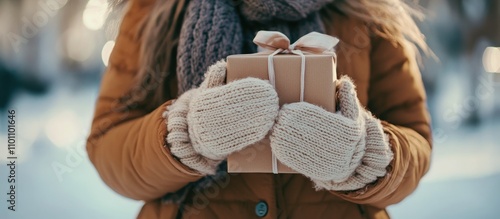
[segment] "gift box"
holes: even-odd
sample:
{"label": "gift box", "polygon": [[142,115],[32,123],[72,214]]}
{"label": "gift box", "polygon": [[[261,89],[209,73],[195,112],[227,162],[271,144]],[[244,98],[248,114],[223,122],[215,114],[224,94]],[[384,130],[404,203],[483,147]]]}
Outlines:
{"label": "gift box", "polygon": [[[290,45],[285,42],[275,39],[270,40],[266,39],[270,45],[280,43],[279,47],[283,47],[283,49],[273,47],[267,52],[253,54],[239,55],[232,55],[227,57],[227,83],[236,80],[251,77],[267,80],[274,86],[278,94],[280,106],[284,104],[303,101],[319,106],[331,112],[335,112],[335,106],[336,58],[334,53],[330,51],[326,51],[311,53],[302,51],[305,47],[301,47],[302,50],[290,49]],[[296,173],[295,171],[280,162],[273,156],[270,145],[270,141],[268,137],[238,152],[233,153],[227,158],[228,170],[229,173]],[[317,42],[313,39],[307,39],[311,42]]]}

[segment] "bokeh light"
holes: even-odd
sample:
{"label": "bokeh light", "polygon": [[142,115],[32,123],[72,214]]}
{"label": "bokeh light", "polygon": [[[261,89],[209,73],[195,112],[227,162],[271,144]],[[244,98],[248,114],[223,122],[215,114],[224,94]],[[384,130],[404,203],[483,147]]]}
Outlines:
{"label": "bokeh light", "polygon": [[498,47],[487,47],[484,52],[483,55],[483,64],[485,71],[493,73],[500,73],[500,48]]}
{"label": "bokeh light", "polygon": [[81,28],[74,27],[67,30],[64,41],[66,45],[65,46],[67,56],[72,59],[79,62],[83,62],[90,58],[93,53],[95,47],[94,36],[88,31],[82,31]]}
{"label": "bokeh light", "polygon": [[89,0],[83,13],[82,19],[84,24],[88,29],[93,30],[98,30],[102,28],[107,17],[108,13],[108,5],[107,0]]}
{"label": "bokeh light", "polygon": [[45,132],[50,141],[57,147],[67,147],[72,145],[78,139],[80,131],[81,123],[76,114],[76,113],[70,110],[64,110],[59,112],[52,115],[47,122],[45,128]]}
{"label": "bokeh light", "polygon": [[101,54],[102,60],[105,66],[109,66],[108,65],[109,58],[114,47],[115,43],[115,41],[108,41],[103,47]]}

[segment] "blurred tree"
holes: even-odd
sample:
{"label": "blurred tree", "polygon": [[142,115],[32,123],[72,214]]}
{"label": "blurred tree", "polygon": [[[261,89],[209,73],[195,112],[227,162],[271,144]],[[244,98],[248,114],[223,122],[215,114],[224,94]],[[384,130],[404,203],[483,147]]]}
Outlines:
{"label": "blurred tree", "polygon": [[24,90],[30,93],[35,94],[41,94],[45,93],[48,89],[48,83],[39,79],[35,78],[24,78],[18,73],[8,68],[4,65],[0,63],[0,109],[5,109],[9,104],[16,92],[22,91]]}
{"label": "blurred tree", "polygon": [[2,65],[0,65],[0,109],[2,110],[6,108],[12,97],[14,92],[18,86],[18,82],[17,79],[13,73]]}
{"label": "blurred tree", "polygon": [[[487,47],[482,42],[486,41],[490,43],[494,46],[500,46],[500,24],[498,23],[500,20],[500,1],[496,0],[448,0],[448,4],[456,16],[460,29],[460,33],[463,37],[463,49],[462,53],[469,62],[467,68],[470,78],[470,85],[469,92],[474,93],[480,85],[480,79],[483,73],[485,74],[482,64],[477,57]],[[468,124],[477,125],[480,121],[480,117],[479,113],[481,106],[481,101],[474,101],[470,115],[466,120]]]}

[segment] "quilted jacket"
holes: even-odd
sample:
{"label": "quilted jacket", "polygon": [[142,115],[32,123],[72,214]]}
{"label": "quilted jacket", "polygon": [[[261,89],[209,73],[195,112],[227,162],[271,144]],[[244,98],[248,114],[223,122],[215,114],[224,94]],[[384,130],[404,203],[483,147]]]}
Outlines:
{"label": "quilted jacket", "polygon": [[[341,41],[337,48],[339,77],[346,74],[354,80],[360,102],[377,117],[383,121],[383,128],[389,137],[394,156],[386,176],[358,191],[344,192],[315,190],[311,181],[302,175],[286,174],[231,174],[203,191],[192,191],[188,196],[181,211],[178,204],[162,203],[161,197],[182,188],[188,183],[200,179],[201,175],[185,166],[174,158],[165,145],[166,127],[162,114],[172,100],[167,100],[154,110],[136,109],[125,111],[116,110],[120,103],[119,99],[129,91],[136,81],[136,75],[140,66],[138,54],[141,48],[141,38],[138,32],[154,6],[155,0],[132,0],[126,12],[106,72],[103,76],[87,147],[89,157],[103,180],[111,189],[124,196],[146,202],[137,218],[272,218],[309,219],[322,218],[379,219],[390,218],[385,207],[399,202],[413,192],[430,166],[431,138],[430,119],[426,107],[424,90],[414,52],[406,45],[396,44],[370,33],[366,25],[362,22],[333,10],[327,18],[331,24],[326,27],[327,34],[338,37]],[[175,86],[175,80],[169,83]]]}

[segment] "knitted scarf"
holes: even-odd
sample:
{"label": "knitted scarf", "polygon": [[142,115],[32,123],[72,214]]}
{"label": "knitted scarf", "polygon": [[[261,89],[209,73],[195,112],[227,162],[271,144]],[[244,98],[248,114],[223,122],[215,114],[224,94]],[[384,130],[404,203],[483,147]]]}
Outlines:
{"label": "knitted scarf", "polygon": [[217,0],[191,0],[184,17],[177,54],[177,75],[179,87],[179,94],[198,86],[203,80],[203,75],[210,65],[233,54],[254,53],[257,49],[252,40],[258,30],[273,30],[282,32],[290,38],[292,42],[311,31],[324,32],[318,11],[333,0]]}
{"label": "knitted scarf", "polygon": [[[252,53],[257,52],[257,47],[251,42],[258,30],[269,30],[280,31],[289,37],[292,42],[311,31],[324,32],[318,11],[333,0],[212,0],[190,0],[182,26],[177,53],[177,75],[179,87],[179,95],[188,90],[199,86],[203,80],[203,75],[210,65],[233,54]],[[162,198],[163,203],[175,203],[180,205],[181,212],[186,198],[191,194],[195,195],[203,192],[203,190],[213,185],[230,180],[226,168],[226,162],[222,162],[215,175],[202,178],[196,182],[190,183],[176,192],[168,194]]]}

